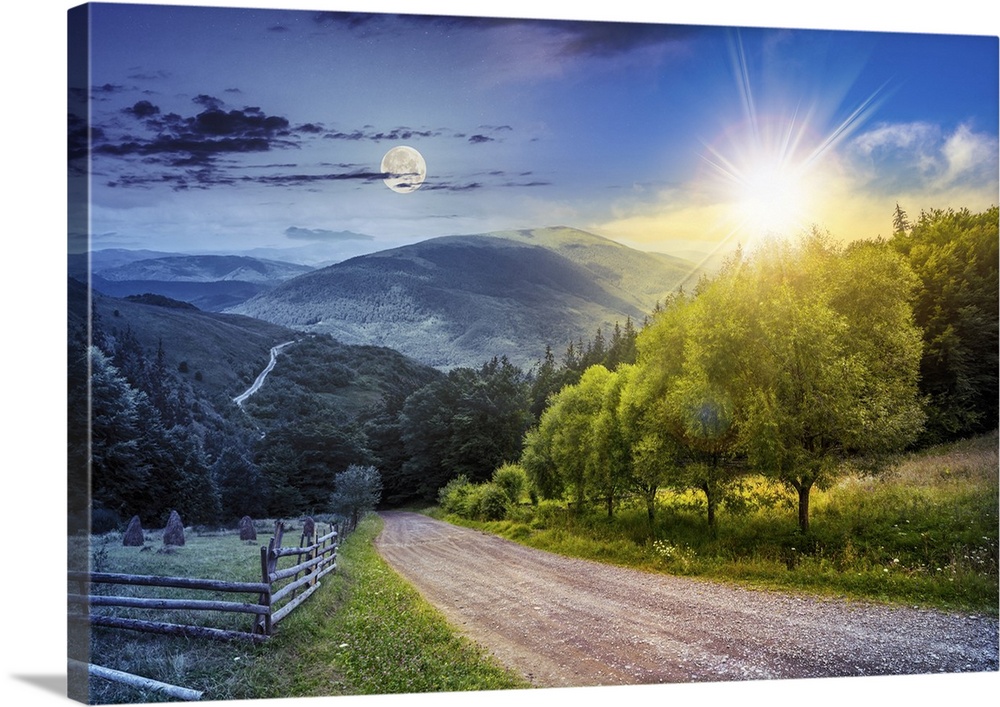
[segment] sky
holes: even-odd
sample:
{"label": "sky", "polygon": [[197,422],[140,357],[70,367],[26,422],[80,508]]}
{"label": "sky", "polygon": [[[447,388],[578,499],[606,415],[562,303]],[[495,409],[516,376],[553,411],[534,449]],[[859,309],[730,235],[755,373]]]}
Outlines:
{"label": "sky", "polygon": [[[343,258],[436,236],[561,225],[577,227],[637,248],[684,255],[750,245],[766,236],[790,237],[815,225],[844,240],[890,234],[896,203],[913,216],[935,208],[985,209],[998,201],[998,37],[583,20],[493,19],[430,14],[365,14],[332,11],[96,4],[92,7],[91,74],[71,96],[71,111],[84,115],[88,98],[92,117],[90,246],[193,252],[229,252],[323,244]],[[398,193],[385,186],[382,155],[399,144],[414,147],[426,159],[426,180],[412,193]],[[85,134],[71,118],[71,150],[86,167]]]}

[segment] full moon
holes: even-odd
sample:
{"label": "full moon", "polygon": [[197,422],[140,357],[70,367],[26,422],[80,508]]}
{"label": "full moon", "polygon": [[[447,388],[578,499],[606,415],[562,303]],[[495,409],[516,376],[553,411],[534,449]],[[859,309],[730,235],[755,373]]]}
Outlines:
{"label": "full moon", "polygon": [[381,163],[381,171],[388,175],[383,182],[392,190],[399,193],[409,193],[419,189],[426,176],[426,163],[420,152],[410,146],[396,146],[389,150],[383,157]]}

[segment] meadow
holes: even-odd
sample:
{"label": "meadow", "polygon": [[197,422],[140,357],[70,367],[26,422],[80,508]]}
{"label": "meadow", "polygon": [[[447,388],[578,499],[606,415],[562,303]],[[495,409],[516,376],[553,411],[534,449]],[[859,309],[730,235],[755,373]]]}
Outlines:
{"label": "meadow", "polygon": [[651,528],[640,501],[622,500],[610,519],[599,501],[581,513],[572,513],[563,502],[520,503],[504,520],[489,522],[469,520],[435,510],[433,515],[503,536],[526,545],[562,554],[647,570],[771,588],[874,601],[916,605],[997,615],[998,589],[998,439],[995,433],[910,454],[880,477],[846,476],[830,488],[814,490],[810,531],[802,534],[796,522],[794,495],[783,486],[760,477],[747,477],[720,510],[714,534],[706,525],[703,494],[660,490],[655,521]]}
{"label": "meadow", "polygon": [[[289,616],[266,643],[224,642],[157,635],[97,627],[91,632],[90,662],[204,692],[204,699],[212,700],[506,689],[529,686],[469,641],[456,635],[444,619],[380,559],[371,543],[382,525],[378,516],[368,515],[343,542],[338,553],[338,569],[324,578],[321,589]],[[257,541],[239,541],[237,531],[188,531],[185,545],[163,553],[156,532],[146,532],[148,551],[122,546],[118,532],[94,537],[90,545],[94,571],[158,574],[259,582],[259,547],[270,539],[259,531]],[[91,682],[91,703],[130,703],[171,701],[165,696],[98,679]],[[166,620],[182,622],[233,620],[233,616],[196,616],[173,613]],[[251,618],[242,614],[236,618],[247,631]],[[285,537],[292,538],[296,531],[289,528]]]}

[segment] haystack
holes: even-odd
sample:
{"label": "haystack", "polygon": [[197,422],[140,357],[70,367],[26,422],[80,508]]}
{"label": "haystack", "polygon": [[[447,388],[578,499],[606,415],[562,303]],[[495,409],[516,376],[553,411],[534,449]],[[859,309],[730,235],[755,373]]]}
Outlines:
{"label": "haystack", "polygon": [[123,546],[135,546],[142,547],[145,542],[144,533],[140,522],[139,515],[133,516],[128,525],[123,538]]}
{"label": "haystack", "polygon": [[179,515],[175,510],[172,510],[164,531],[163,540],[164,545],[168,545],[183,546],[185,543],[184,530],[183,524]]}

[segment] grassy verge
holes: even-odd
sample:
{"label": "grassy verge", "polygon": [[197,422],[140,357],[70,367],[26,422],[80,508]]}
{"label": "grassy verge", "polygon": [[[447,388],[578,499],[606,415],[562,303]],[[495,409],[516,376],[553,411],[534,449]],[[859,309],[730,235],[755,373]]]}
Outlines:
{"label": "grassy verge", "polygon": [[[343,543],[338,554],[338,570],[324,578],[322,588],[278,626],[277,635],[261,646],[159,636],[95,628],[91,641],[92,662],[205,692],[205,699],[214,700],[527,688],[529,684],[500,666],[475,644],[455,634],[444,618],[383,563],[371,544],[382,524],[377,516],[368,516]],[[172,556],[142,552],[110,542],[93,544],[107,570],[252,580],[255,557],[259,564],[259,542],[243,544],[228,534],[192,538]],[[91,692],[92,703],[166,702],[166,698],[96,679]]]}
{"label": "grassy verge", "polygon": [[443,618],[381,560],[371,544],[382,525],[377,516],[368,516],[342,546],[335,582],[281,627],[281,633],[271,645],[273,652],[258,679],[260,696],[412,693],[417,692],[491,690],[529,687],[525,681],[498,665],[488,654],[469,640],[457,636]]}
{"label": "grassy verge", "polygon": [[636,568],[772,588],[998,615],[998,540],[997,433],[909,456],[891,473],[879,479],[848,477],[831,489],[813,491],[810,533],[802,535],[796,524],[793,496],[763,479],[748,480],[741,503],[720,509],[716,533],[708,532],[702,501],[697,494],[660,493],[655,525],[648,525],[644,508],[628,501],[621,503],[611,519],[597,509],[578,515],[569,513],[562,504],[544,502],[514,509],[505,520],[487,523],[448,516],[448,520],[491,532],[539,549]]}

